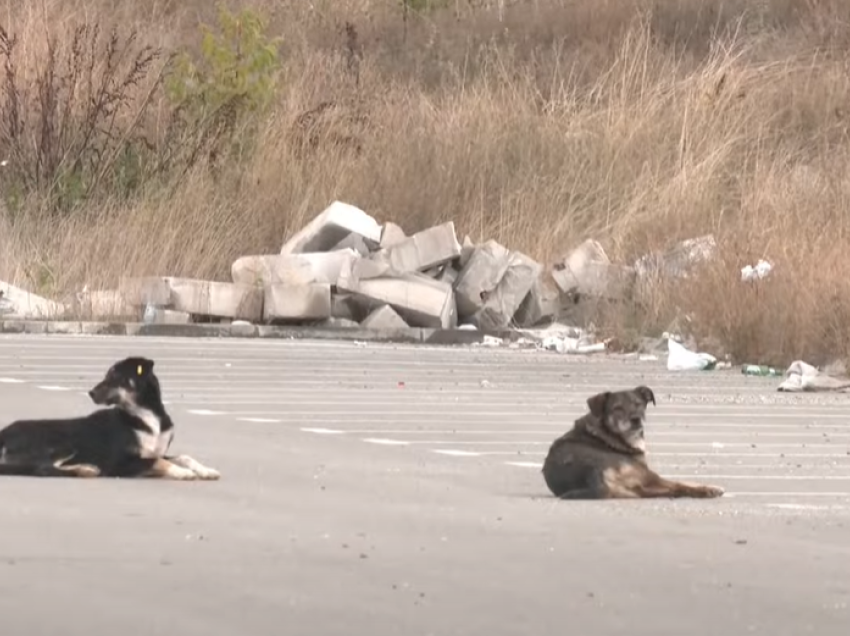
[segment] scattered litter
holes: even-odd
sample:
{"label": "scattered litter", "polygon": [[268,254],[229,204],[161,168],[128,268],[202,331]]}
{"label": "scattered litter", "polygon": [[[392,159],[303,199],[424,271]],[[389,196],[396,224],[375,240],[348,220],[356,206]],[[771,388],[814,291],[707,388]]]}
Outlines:
{"label": "scattered litter", "polygon": [[656,361],[658,360],[658,356],[651,354],[642,354],[638,357],[640,361]]}
{"label": "scattered litter", "polygon": [[801,360],[793,362],[785,372],[786,378],[779,386],[777,390],[781,392],[843,392],[850,387],[850,379],[831,376],[821,372],[815,367]]}
{"label": "scattered litter", "polygon": [[491,382],[485,379],[484,379],[480,381],[480,386],[483,388],[489,388],[493,386]]}
{"label": "scattered litter", "polygon": [[471,324],[464,324],[458,326],[457,329],[463,331],[477,331],[477,327],[475,325]]}
{"label": "scattered litter", "polygon": [[635,273],[640,277],[651,275],[660,275],[672,278],[687,278],[692,268],[697,265],[712,259],[716,251],[717,246],[715,237],[711,234],[682,241],[665,253],[655,252],[650,253],[638,259],[634,264]]}
{"label": "scattered litter", "polygon": [[776,377],[784,375],[781,371],[773,367],[764,365],[748,364],[742,365],[742,374],[748,376],[771,377]]}
{"label": "scattered litter", "polygon": [[748,265],[741,269],[741,280],[745,282],[764,278],[773,270],[773,265],[767,261],[762,259],[754,266]]}
{"label": "scattered litter", "polygon": [[481,344],[484,346],[495,347],[501,346],[503,343],[503,339],[493,336],[485,335]]}
{"label": "scattered litter", "polygon": [[667,370],[674,371],[713,370],[717,364],[717,359],[710,354],[702,352],[696,353],[686,348],[681,344],[672,339],[668,339],[668,351]]}

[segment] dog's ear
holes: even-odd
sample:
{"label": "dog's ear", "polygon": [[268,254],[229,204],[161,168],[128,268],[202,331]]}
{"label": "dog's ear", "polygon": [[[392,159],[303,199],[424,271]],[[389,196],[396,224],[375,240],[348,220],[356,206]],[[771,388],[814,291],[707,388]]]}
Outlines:
{"label": "dog's ear", "polygon": [[588,398],[587,403],[590,412],[595,416],[600,418],[604,416],[607,403],[610,396],[610,392],[603,392]]}
{"label": "dog's ear", "polygon": [[635,388],[634,392],[640,396],[647,406],[650,402],[654,405],[656,404],[654,393],[648,386],[641,385]]}

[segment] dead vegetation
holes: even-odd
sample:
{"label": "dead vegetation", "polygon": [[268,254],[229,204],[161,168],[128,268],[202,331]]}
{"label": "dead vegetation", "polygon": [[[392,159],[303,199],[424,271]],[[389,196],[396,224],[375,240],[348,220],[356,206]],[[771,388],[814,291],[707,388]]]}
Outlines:
{"label": "dead vegetation", "polygon": [[[249,5],[269,16],[269,33],[281,37],[278,89],[269,107],[239,119],[239,101],[230,94],[202,117],[182,118],[165,88],[172,53],[201,50],[198,19],[214,23],[216,8],[205,2],[53,1],[16,0],[0,12],[0,55],[5,63],[0,101],[0,183],[5,211],[0,220],[0,277],[57,299],[82,287],[112,285],[120,274],[168,274],[227,279],[231,262],[244,254],[277,252],[285,236],[336,198],[350,202],[381,219],[392,219],[411,232],[450,219],[476,240],[491,238],[547,261],[588,237],[599,238],[612,258],[629,262],[646,251],[710,232],[718,238],[719,257],[692,280],[646,289],[639,305],[601,316],[606,328],[622,335],[659,332],[675,321],[699,337],[719,340],[738,360],[779,363],[800,355],[809,360],[850,353],[850,252],[846,248],[850,194],[850,4],[839,0],[731,2],[582,0],[454,1],[418,11],[393,0],[316,0],[307,4],[255,0]],[[756,289],[740,283],[740,268],[761,258],[775,262],[774,273]]]}

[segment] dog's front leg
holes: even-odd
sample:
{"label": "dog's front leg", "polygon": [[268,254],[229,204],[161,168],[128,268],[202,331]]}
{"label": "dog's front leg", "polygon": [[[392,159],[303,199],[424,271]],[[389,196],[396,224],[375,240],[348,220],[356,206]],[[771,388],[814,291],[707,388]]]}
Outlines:
{"label": "dog's front leg", "polygon": [[150,478],[180,480],[198,480],[199,476],[191,469],[181,466],[171,461],[167,458],[159,458],[143,472],[141,476]]}
{"label": "dog's front leg", "polygon": [[725,492],[723,488],[718,486],[697,484],[669,480],[656,475],[652,481],[640,485],[638,489],[641,497],[652,498],[716,498],[722,496]]}

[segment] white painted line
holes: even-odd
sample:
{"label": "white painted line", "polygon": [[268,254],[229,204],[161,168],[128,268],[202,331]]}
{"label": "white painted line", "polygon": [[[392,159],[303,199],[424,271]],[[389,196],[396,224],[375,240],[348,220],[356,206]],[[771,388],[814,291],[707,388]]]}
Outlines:
{"label": "white painted line", "polygon": [[308,432],[317,434],[330,435],[337,435],[345,433],[340,430],[331,429],[325,428],[314,428],[307,427],[299,429],[304,432]]}
{"label": "white painted line", "polygon": [[727,492],[724,494],[724,498],[733,497],[826,497],[846,497],[850,498],[850,491],[846,492],[810,491],[790,491],[782,492],[768,491],[748,492],[744,491],[736,492]]}
{"label": "white painted line", "polygon": [[61,386],[49,385],[39,385],[37,388],[44,390],[51,391],[67,391],[71,390],[70,388]]}
{"label": "white painted line", "polygon": [[764,505],[768,507],[783,509],[796,510],[844,510],[848,507],[841,505],[828,505],[806,504],[784,503],[765,503]]}
{"label": "white painted line", "polygon": [[[698,453],[692,452],[651,452],[647,453],[649,458],[666,457],[682,458],[691,457],[707,459],[730,458],[771,458],[780,460],[785,459],[843,459],[850,462],[850,452],[834,453],[757,453],[731,453],[707,451]],[[545,457],[547,453],[543,451],[528,451],[506,450],[504,451],[475,451],[477,455],[486,456],[515,456],[519,455],[531,457]]]}
{"label": "white painted line", "polygon": [[385,445],[400,446],[404,446],[408,445],[408,442],[399,440],[395,440],[382,438],[364,438],[362,441],[375,444]]}
{"label": "white painted line", "polygon": [[[436,440],[409,440],[408,444],[449,446],[458,445],[486,445],[490,446],[497,445],[522,446],[549,446],[552,441],[502,440],[456,440],[438,439]],[[789,443],[781,443],[747,442],[745,443],[731,443],[726,445],[727,447],[750,448],[791,448],[795,449],[804,448],[815,448],[834,449],[838,444],[824,444],[803,442]],[[711,449],[710,443],[705,442],[654,442],[651,447],[693,447]],[[709,456],[724,456],[719,454],[710,453]],[[652,457],[659,453],[650,453]],[[346,431],[346,433],[353,433],[356,431]]]}
{"label": "white painted line", "polygon": [[519,467],[530,468],[541,468],[543,463],[525,462],[519,461],[517,462],[503,462],[507,465]]}
{"label": "white painted line", "polygon": [[280,419],[260,418],[236,418],[240,421],[256,423],[280,423]]}
{"label": "white painted line", "polygon": [[803,476],[787,475],[738,475],[716,474],[666,474],[663,476],[669,479],[688,480],[704,480],[708,479],[719,480],[753,480],[788,481],[807,480],[830,481],[850,481],[850,475],[838,476],[825,476],[807,475]]}
{"label": "white painted line", "polygon": [[477,457],[482,455],[482,453],[472,451],[468,451],[453,449],[432,449],[433,454],[434,453],[451,456],[464,457]]}
{"label": "white painted line", "polygon": [[202,409],[191,409],[186,412],[196,415],[225,415],[225,412],[217,411]]}
{"label": "white painted line", "polygon": [[9,384],[16,384],[25,383],[25,380],[7,377],[0,377],[0,383]]}

